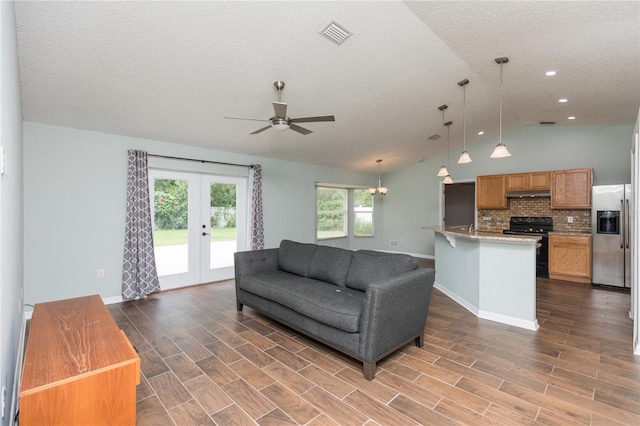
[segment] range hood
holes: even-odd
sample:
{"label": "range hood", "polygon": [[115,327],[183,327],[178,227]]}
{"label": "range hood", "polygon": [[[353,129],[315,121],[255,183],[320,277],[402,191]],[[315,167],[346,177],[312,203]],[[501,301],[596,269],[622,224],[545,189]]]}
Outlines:
{"label": "range hood", "polygon": [[508,198],[524,198],[545,197],[550,197],[550,190],[525,190],[523,191],[507,191],[505,195]]}

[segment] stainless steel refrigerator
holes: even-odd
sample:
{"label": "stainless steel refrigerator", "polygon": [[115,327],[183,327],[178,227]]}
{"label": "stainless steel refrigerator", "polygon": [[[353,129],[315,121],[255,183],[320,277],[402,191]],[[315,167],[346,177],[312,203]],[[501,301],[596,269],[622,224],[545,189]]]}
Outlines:
{"label": "stainless steel refrigerator", "polygon": [[593,284],[606,285],[625,288],[630,288],[630,269],[631,263],[630,236],[630,206],[631,186],[627,184],[619,185],[601,185],[592,187],[592,264]]}

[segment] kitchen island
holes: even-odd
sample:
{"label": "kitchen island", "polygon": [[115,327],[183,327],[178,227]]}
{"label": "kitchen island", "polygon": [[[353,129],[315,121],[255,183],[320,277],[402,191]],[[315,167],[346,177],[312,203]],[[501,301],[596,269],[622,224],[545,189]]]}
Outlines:
{"label": "kitchen island", "polygon": [[499,233],[468,230],[468,227],[454,227],[432,226],[423,228],[435,232],[436,280],[434,286],[478,317],[531,330],[537,330],[538,324],[536,317],[536,249],[541,236],[505,235]]}

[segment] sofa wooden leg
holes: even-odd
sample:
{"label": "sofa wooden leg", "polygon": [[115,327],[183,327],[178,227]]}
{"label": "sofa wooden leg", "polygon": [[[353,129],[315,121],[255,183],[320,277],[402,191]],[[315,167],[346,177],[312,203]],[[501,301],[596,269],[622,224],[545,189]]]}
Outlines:
{"label": "sofa wooden leg", "polygon": [[424,334],[422,334],[415,338],[415,345],[418,347],[423,347],[424,343]]}
{"label": "sofa wooden leg", "polygon": [[236,301],[237,305],[237,311],[242,311],[243,309],[243,304],[238,301]]}
{"label": "sofa wooden leg", "polygon": [[364,375],[365,379],[369,380],[373,380],[375,376],[376,366],[376,362],[369,362],[363,361],[363,367]]}

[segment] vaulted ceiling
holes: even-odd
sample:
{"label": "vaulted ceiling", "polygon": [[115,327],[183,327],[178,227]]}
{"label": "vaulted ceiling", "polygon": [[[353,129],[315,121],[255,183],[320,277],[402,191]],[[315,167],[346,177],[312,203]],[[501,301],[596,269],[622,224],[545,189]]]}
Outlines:
{"label": "vaulted ceiling", "polygon": [[[446,120],[451,120],[451,146],[462,150],[463,88],[456,83],[466,78],[466,144],[497,135],[500,66],[493,59],[506,56],[511,60],[503,66],[504,131],[545,121],[566,125],[634,123],[640,102],[640,1],[524,1],[322,2],[300,1],[276,2],[111,2],[16,2],[18,49],[25,120],[360,171],[377,172],[376,158],[384,159],[382,171],[390,171],[441,154],[441,140],[433,141],[428,137],[442,134],[442,115],[437,106],[447,103]],[[304,136],[291,130],[270,129],[255,135],[249,134],[269,123],[223,119],[227,116],[267,119],[273,115],[272,101],[278,99],[272,83],[280,79],[287,84],[281,95],[291,117],[335,114],[336,122],[301,123],[314,133]],[[354,34],[339,46],[318,33],[332,19]],[[552,78],[544,74],[551,69],[557,72]]]}

